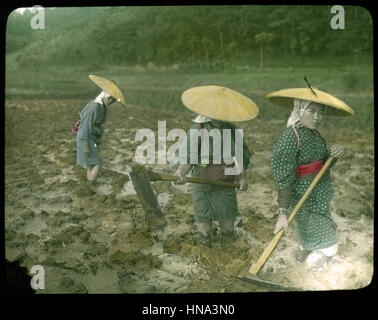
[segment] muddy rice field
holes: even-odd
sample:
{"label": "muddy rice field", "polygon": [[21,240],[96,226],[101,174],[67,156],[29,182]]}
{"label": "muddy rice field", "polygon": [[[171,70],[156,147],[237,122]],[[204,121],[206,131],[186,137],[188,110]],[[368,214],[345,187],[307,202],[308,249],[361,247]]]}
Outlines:
{"label": "muddy rice field", "polygon": [[[166,224],[160,228],[153,224],[143,210],[128,174],[134,159],[136,148],[142,143],[134,141],[138,129],[151,128],[157,136],[157,120],[167,120],[167,131],[174,128],[188,129],[193,115],[188,113],[145,109],[131,105],[127,108],[120,105],[110,106],[103,141],[100,148],[104,164],[96,184],[87,184],[85,169],[76,166],[75,149],[75,137],[70,130],[77,118],[77,114],[88,101],[82,100],[24,100],[17,98],[6,100],[5,137],[5,237],[6,258],[11,261],[17,260],[30,270],[33,265],[42,265],[45,270],[45,289],[38,289],[37,294],[62,293],[191,293],[214,292],[262,292],[279,290],[242,281],[238,276],[245,274],[272,238],[275,224],[276,193],[269,167],[270,150],[284,127],[286,120],[262,120],[258,118],[240,125],[248,144],[253,151],[252,166],[246,171],[250,190],[238,193],[239,215],[235,222],[237,240],[223,248],[218,241],[216,223],[213,228],[213,248],[201,248],[195,245],[194,236],[195,229],[189,184],[178,186],[168,182],[153,182],[152,186],[164,214]],[[332,214],[337,225],[340,239],[338,255],[320,270],[309,270],[293,257],[298,248],[292,226],[282,238],[277,247],[259,274],[261,278],[284,285],[313,291],[363,288],[369,284],[373,276],[374,204],[374,136],[365,134],[357,128],[344,128],[333,125],[318,129],[329,143],[337,143],[345,146],[345,153],[332,170],[335,192],[332,208]],[[157,172],[174,173],[175,167],[168,164],[147,166]]]}

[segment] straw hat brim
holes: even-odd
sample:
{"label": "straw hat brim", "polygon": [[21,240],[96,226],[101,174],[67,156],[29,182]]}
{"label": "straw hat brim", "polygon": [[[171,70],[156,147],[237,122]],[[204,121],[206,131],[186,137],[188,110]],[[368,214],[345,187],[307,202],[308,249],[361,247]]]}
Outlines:
{"label": "straw hat brim", "polygon": [[227,88],[219,86],[209,85],[211,86],[203,86],[190,88],[184,92],[181,97],[182,103],[190,110],[195,113],[215,120],[235,122],[251,120],[257,116],[259,112],[257,105],[250,99],[237,91]]}
{"label": "straw hat brim", "polygon": [[353,109],[345,103],[332,95],[322,91],[313,88],[314,93],[308,88],[293,88],[289,89],[285,89],[273,92],[268,94],[267,99],[272,102],[280,105],[289,107],[293,107],[293,100],[298,99],[310,101],[329,106],[332,108],[327,108],[327,114],[338,116],[354,115],[355,113]]}
{"label": "straw hat brim", "polygon": [[93,75],[89,75],[90,80],[93,82],[104,91],[111,95],[113,97],[119,102],[126,106],[126,102],[124,96],[121,91],[118,87],[113,81],[97,76]]}

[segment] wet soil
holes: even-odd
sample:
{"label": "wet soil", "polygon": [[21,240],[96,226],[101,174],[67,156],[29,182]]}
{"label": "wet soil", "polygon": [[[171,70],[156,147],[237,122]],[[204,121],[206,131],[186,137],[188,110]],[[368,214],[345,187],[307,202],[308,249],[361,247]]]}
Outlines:
{"label": "wet soil", "polygon": [[[214,224],[212,249],[196,246],[194,239],[195,226],[192,211],[190,185],[176,186],[168,182],[153,182],[152,186],[164,215],[164,225],[156,224],[145,214],[128,175],[139,142],[135,141],[135,133],[142,128],[149,128],[157,134],[157,120],[167,120],[167,132],[174,128],[188,129],[193,116],[188,113],[146,109],[132,105],[128,108],[117,105],[111,106],[101,149],[104,165],[96,184],[87,183],[85,170],[75,164],[75,137],[70,130],[86,100],[28,100],[14,99],[6,101],[5,142],[5,223],[6,257],[12,261],[17,260],[30,270],[33,265],[42,265],[45,269],[45,288],[37,293],[177,293],[200,292],[250,292],[279,290],[270,287],[252,284],[237,277],[247,272],[252,263],[256,261],[273,236],[276,206],[276,193],[269,169],[269,156],[274,142],[284,128],[284,121],[256,119],[241,125],[247,142],[254,153],[252,166],[247,173],[250,190],[238,193],[239,215],[235,222],[237,240],[226,245],[218,240],[218,225]],[[337,143],[345,146],[345,153],[332,170],[335,192],[332,208],[332,215],[338,227],[340,242],[338,255],[322,269],[310,270],[293,258],[298,247],[292,227],[283,237],[275,250],[258,275],[269,281],[306,290],[355,289],[367,286],[372,279],[373,269],[374,162],[374,137],[356,128],[340,128],[335,125],[325,125],[320,131],[329,143]],[[148,166],[156,172],[173,173],[176,168],[168,164]]]}

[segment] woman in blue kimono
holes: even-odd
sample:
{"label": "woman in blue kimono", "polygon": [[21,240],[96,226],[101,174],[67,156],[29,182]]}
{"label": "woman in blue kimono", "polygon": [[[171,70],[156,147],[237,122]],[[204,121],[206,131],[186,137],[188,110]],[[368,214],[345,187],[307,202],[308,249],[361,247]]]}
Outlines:
{"label": "woman in blue kimono", "polygon": [[[234,230],[234,222],[236,217],[239,213],[238,210],[236,190],[232,187],[215,186],[202,184],[194,184],[191,186],[194,216],[197,228],[196,237],[196,244],[202,246],[211,247],[211,237],[213,220],[218,221],[220,228],[220,238],[222,243],[228,243],[233,241],[235,237]],[[190,129],[187,134],[187,164],[181,164],[178,168],[175,174],[179,179],[178,183],[184,183],[185,176],[190,172],[193,177],[201,178],[206,169],[210,166],[212,161],[215,157],[214,145],[219,144],[222,148],[226,147],[222,138],[218,141],[214,142],[210,139],[208,154],[202,154],[202,148],[198,152],[198,164],[190,164],[190,155],[193,150],[190,149],[191,139],[197,139],[197,136],[191,137],[190,130],[198,130],[203,129],[209,132],[213,129],[228,129],[232,131],[231,145],[232,155],[235,155],[235,144],[236,126],[228,122],[215,120],[199,115],[193,120],[195,123]],[[232,178],[236,181],[238,180],[240,184],[239,190],[244,191],[248,190],[248,185],[246,177],[246,172],[247,168],[250,164],[250,160],[252,153],[243,137],[242,139],[243,167],[239,175]],[[201,165],[201,159],[208,157],[210,160],[210,164]],[[216,179],[212,177],[210,180]]]}
{"label": "woman in blue kimono", "polygon": [[77,134],[76,140],[77,160],[77,164],[87,169],[87,179],[92,182],[95,181],[99,173],[102,162],[98,147],[101,142],[103,131],[102,125],[105,123],[107,116],[107,107],[117,101],[125,105],[125,99],[122,93],[116,85],[115,82],[97,76],[89,75],[90,79],[98,86],[102,89],[102,92],[92,101],[87,104],[80,113],[80,125]]}
{"label": "woman in blue kimono", "polygon": [[87,179],[90,181],[95,181],[99,172],[101,164],[101,159],[98,147],[101,141],[103,131],[102,124],[106,121],[107,111],[107,107],[113,103],[116,99],[106,93],[103,90],[100,95],[95,100],[88,103],[80,113],[80,126],[76,136],[77,159],[77,164],[87,169]]}

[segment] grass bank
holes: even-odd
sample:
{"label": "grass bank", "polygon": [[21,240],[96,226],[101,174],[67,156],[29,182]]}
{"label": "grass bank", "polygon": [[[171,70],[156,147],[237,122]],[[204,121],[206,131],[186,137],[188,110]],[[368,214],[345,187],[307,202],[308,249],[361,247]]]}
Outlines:
{"label": "grass bank", "polygon": [[290,87],[305,87],[304,76],[308,78],[313,87],[329,92],[349,104],[357,112],[354,117],[339,118],[329,122],[331,126],[336,120],[338,125],[359,127],[372,132],[374,128],[373,69],[371,65],[348,65],[336,67],[266,68],[262,70],[254,67],[237,67],[233,69],[214,72],[196,71],[184,71],[177,67],[159,67],[151,65],[145,67],[137,66],[105,66],[94,68],[83,66],[78,67],[30,66],[19,70],[13,62],[11,57],[7,57],[6,74],[6,99],[20,97],[29,99],[62,98],[79,98],[84,100],[91,99],[98,93],[98,88],[88,80],[88,74],[94,74],[110,78],[114,77],[124,92],[127,103],[132,105],[150,110],[159,109],[177,110],[183,107],[180,99],[182,92],[191,87],[211,84],[229,87],[239,91],[246,95],[256,102],[260,109],[260,119],[280,119],[289,115],[290,111],[269,103],[265,97],[268,92]]}

